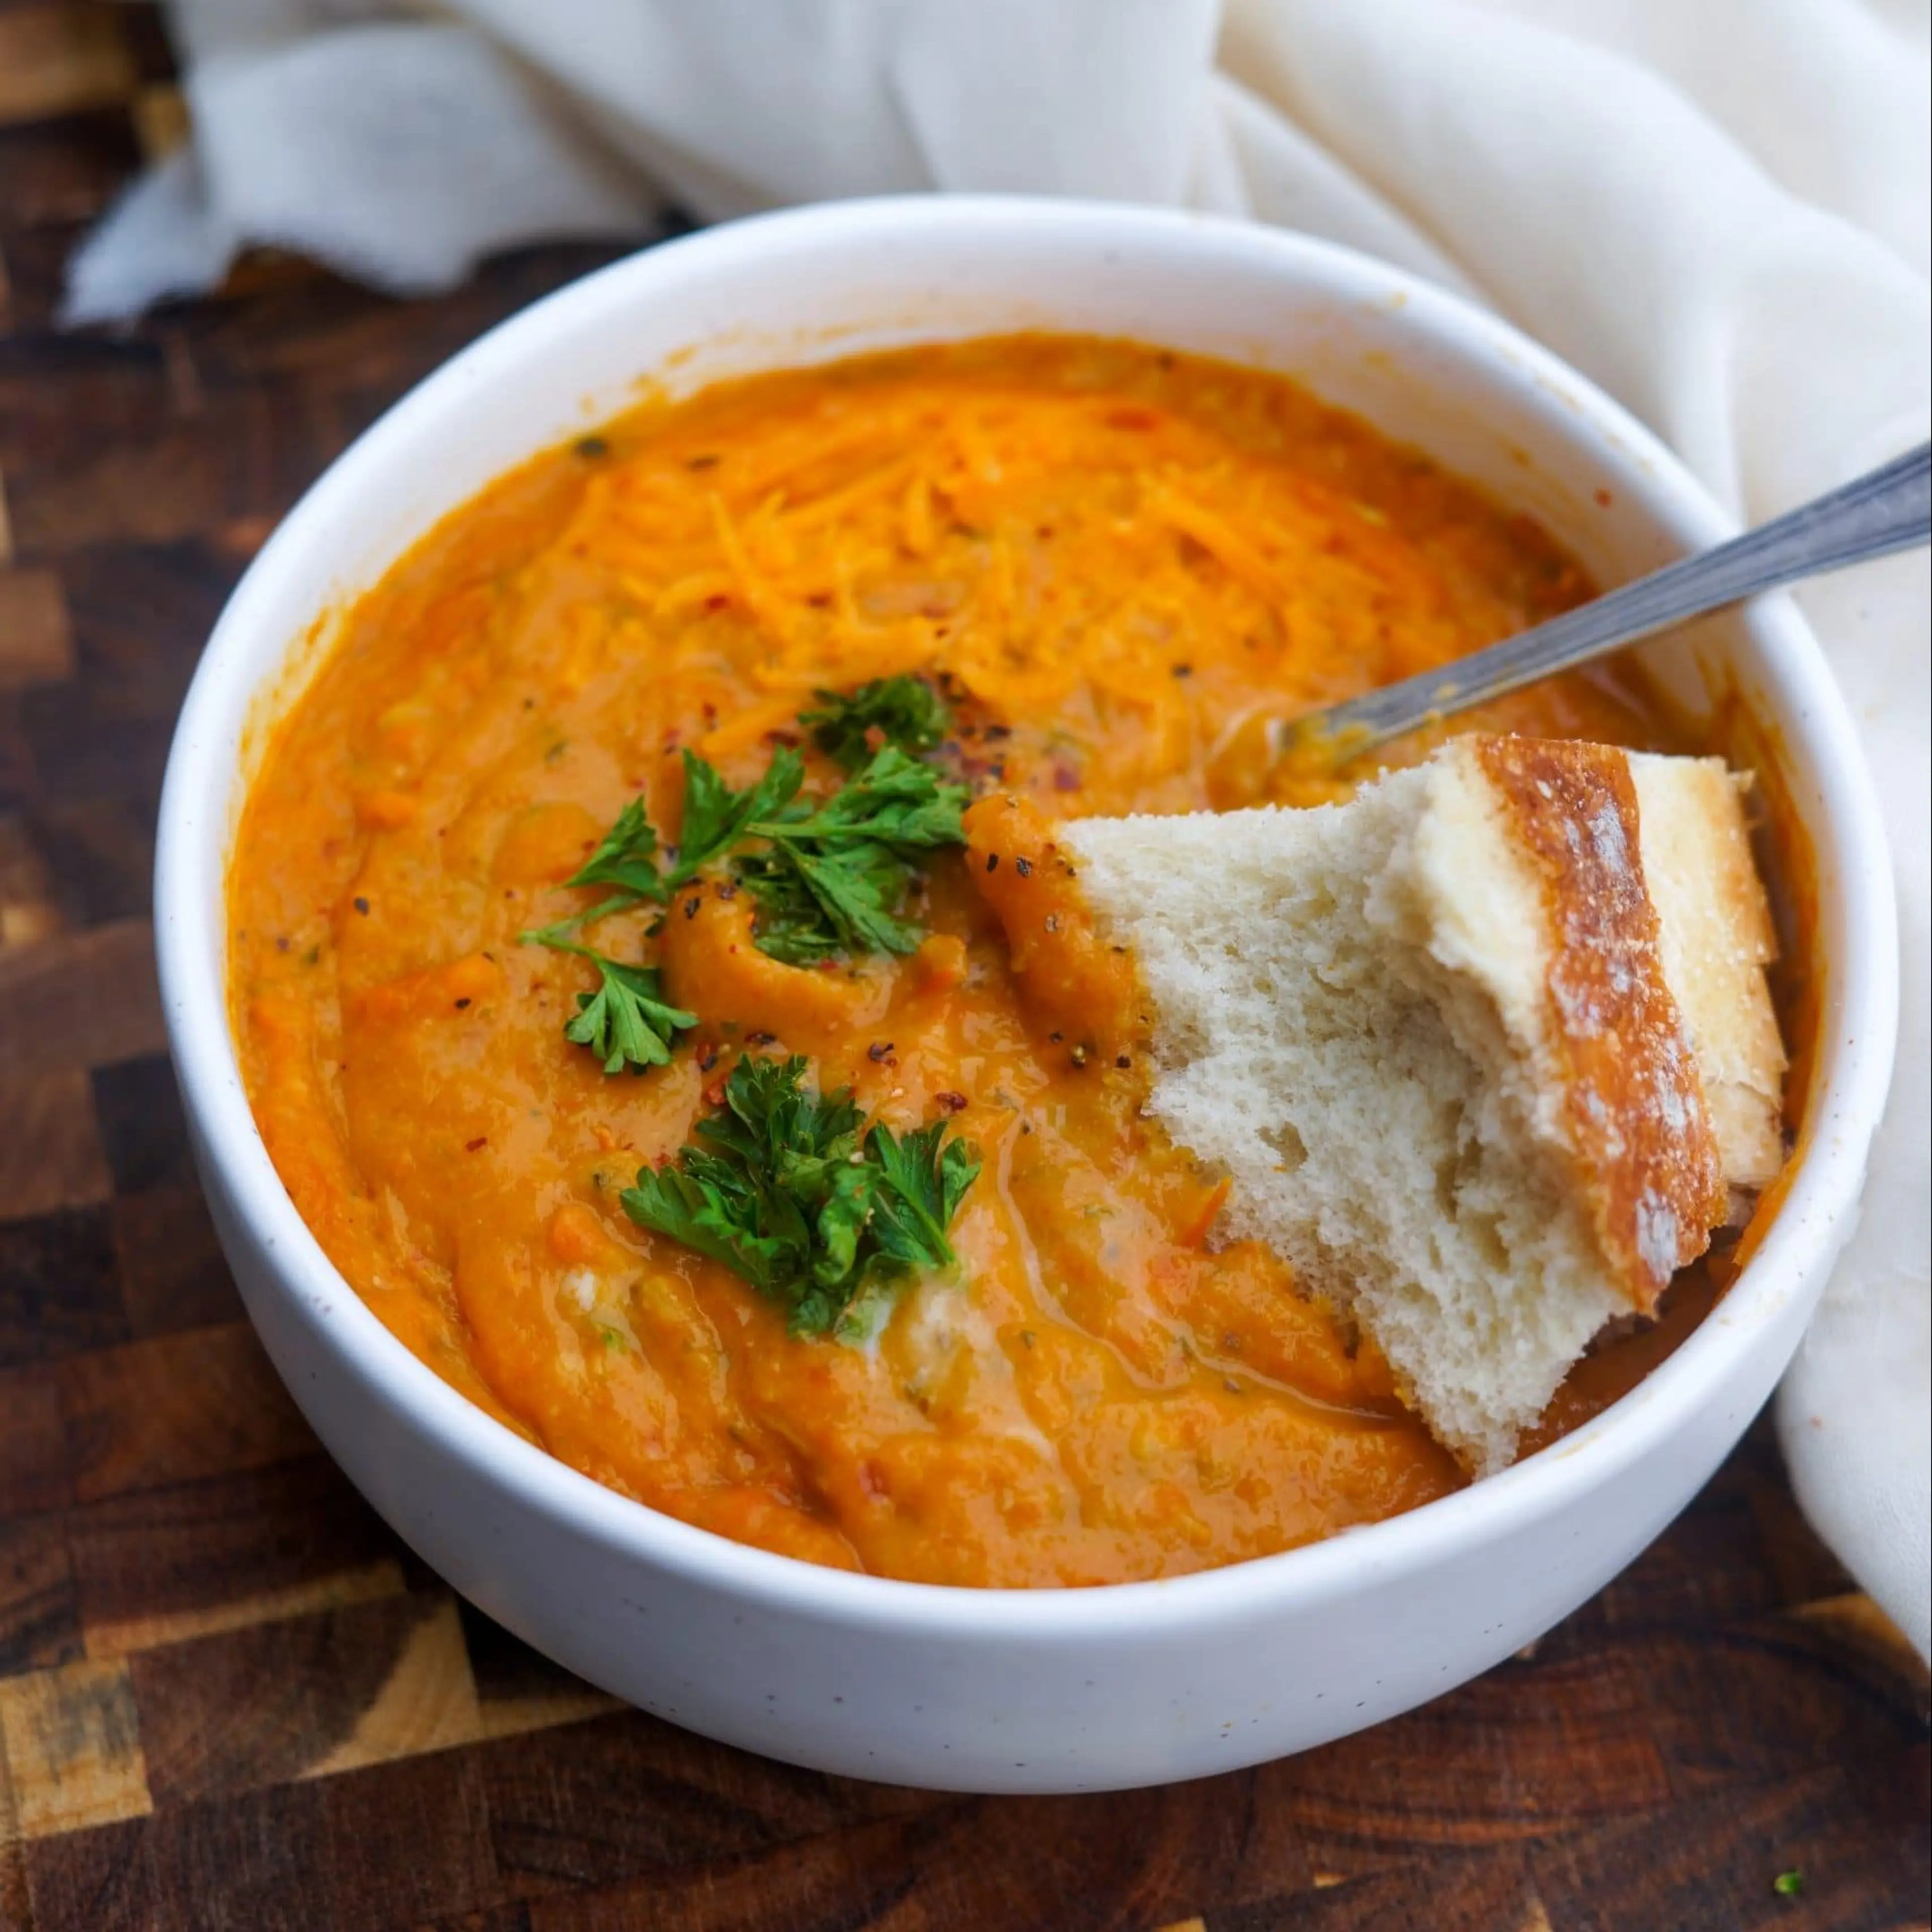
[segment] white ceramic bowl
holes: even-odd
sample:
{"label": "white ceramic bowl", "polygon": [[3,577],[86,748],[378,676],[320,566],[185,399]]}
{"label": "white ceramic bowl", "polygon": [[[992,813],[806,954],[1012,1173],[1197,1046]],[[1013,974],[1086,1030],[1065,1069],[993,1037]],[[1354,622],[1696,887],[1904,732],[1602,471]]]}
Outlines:
{"label": "white ceramic bowl", "polygon": [[647,251],[570,286],[497,328],[407,396],[329,470],[266,546],[221,616],[183,711],[161,804],[156,897],[161,983],[174,1058],[214,1219],[256,1328],[308,1420],[378,1511],[455,1587],[542,1651],[632,1702],[721,1739],[833,1772],[956,1789],[1046,1791],[1123,1786],[1223,1771],[1314,1745],[1410,1708],[1502,1660],[1589,1597],[1660,1531],[1731,1448],[1787,1363],[1847,1232],[1889,1076],[1896,998],[1894,913],[1880,824],[1852,730],[1814,642],[1788,604],[1773,599],[1660,653],[1682,697],[1734,686],[1766,723],[1817,860],[1816,969],[1825,976],[1822,1029],[1802,1166],[1769,1235],[1715,1313],[1636,1391],[1551,1450],[1450,1498],[1315,1546],[1177,1580],[1072,1591],[974,1592],[844,1574],[735,1544],[626,1500],[532,1447],[472,1406],[392,1338],[322,1255],[272,1169],[244,1099],[224,1005],[224,872],[262,711],[295,698],[317,654],[300,640],[434,521],[519,459],[622,406],[644,376],[685,391],[720,375],[919,340],[1036,327],[1126,335],[1285,370],[1537,514],[1607,581],[1727,534],[1729,520],[1652,436],[1576,374],[1494,319],[1370,260],[1268,228],[1110,206],[962,198],[843,203],[740,223]]}

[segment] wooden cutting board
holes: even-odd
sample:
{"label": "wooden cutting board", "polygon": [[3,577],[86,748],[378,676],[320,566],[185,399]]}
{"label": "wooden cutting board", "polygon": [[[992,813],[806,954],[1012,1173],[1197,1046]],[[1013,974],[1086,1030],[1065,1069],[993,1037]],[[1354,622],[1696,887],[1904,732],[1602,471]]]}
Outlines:
{"label": "wooden cutting board", "polygon": [[388,302],[287,260],[252,259],[216,300],[172,308],[126,334],[59,335],[51,326],[64,253],[142,159],[179,136],[183,118],[152,8],[0,4],[0,1926],[56,1928],[1426,1928],[1486,1932],[1922,1925],[1932,1882],[1925,1674],[1802,1523],[1762,1423],[1682,1520],[1607,1592],[1524,1656],[1412,1717],[1295,1760],[1193,1785],[1110,1798],[986,1801],[853,1784],[772,1766],[623,1709],[543,1661],[459,1601],[386,1532],[318,1448],[254,1342],[188,1167],[158,1018],[147,916],[155,800],[172,719],[209,624],[238,574],[302,486],[399,392],[488,324],[603,258],[580,247],[519,254],[442,301]]}

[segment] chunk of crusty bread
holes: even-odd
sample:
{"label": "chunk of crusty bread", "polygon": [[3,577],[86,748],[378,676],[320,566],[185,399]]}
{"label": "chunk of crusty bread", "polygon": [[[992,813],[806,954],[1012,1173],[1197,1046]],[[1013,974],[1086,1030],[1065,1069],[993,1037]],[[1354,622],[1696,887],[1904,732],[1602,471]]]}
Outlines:
{"label": "chunk of crusty bread", "polygon": [[1436,1435],[1478,1474],[1503,1466],[1590,1340],[1616,1316],[1648,1312],[1676,1270],[1703,1252],[1735,1190],[1762,1186],[1782,1160],[1782,1050],[1764,976],[1774,938],[1734,780],[1719,760],[1649,757],[1583,743],[1462,736],[1418,767],[1390,772],[1342,806],[1069,822],[1060,833],[1106,938],[1132,947],[1151,1007],[1152,1112],[1184,1144],[1232,1176],[1227,1232],[1264,1240],[1375,1338]]}

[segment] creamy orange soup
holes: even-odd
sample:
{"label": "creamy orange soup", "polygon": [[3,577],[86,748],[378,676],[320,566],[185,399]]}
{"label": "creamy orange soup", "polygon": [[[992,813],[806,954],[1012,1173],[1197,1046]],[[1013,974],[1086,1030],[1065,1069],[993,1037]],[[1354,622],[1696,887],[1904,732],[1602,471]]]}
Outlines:
{"label": "creamy orange soup", "polygon": [[[1088,1584],[1167,1576],[1276,1551],[1412,1508],[1457,1486],[1456,1468],[1401,1404],[1372,1348],[1354,1346],[1264,1248],[1215,1239],[1224,1188],[1144,1120],[1130,964],[1100,947],[1052,869],[1022,865],[1060,816],[1226,806],[1268,788],[1244,721],[1326,701],[1445,662],[1585,598],[1592,587],[1544,532],[1283,380],[1120,342],[1016,338],[878,357],[725,385],[539,456],[448,518],[347,613],[339,644],[269,742],[241,827],[232,871],[232,1013],[255,1113],[292,1198],[341,1272],[410,1348],[489,1412],[599,1481],[697,1525],[818,1563],[970,1585]],[[759,903],[719,872],[583,929],[604,955],[659,969],[664,1000],[689,1015],[661,1066],[613,1072],[562,1031],[598,980],[586,959],[519,937],[588,910],[598,892],[566,885],[634,799],[674,848],[690,750],[742,787],[796,746],[812,797],[845,781],[799,716],[871,679],[926,680],[951,719],[926,762],[975,795],[967,837],[932,854],[899,912],[923,933],[913,950],[787,963],[762,950]],[[744,1055],[806,1055],[808,1083],[902,1132],[939,1121],[980,1160],[950,1230],[956,1264],[897,1276],[862,1334],[804,1334],[739,1273],[631,1219],[620,1200],[640,1170],[675,1162]],[[1604,675],[1553,682],[1462,723],[1680,749],[1639,693]],[[1662,1333],[1600,1354],[1552,1415],[1555,1430],[1612,1396],[1696,1318],[1708,1290],[1690,1283]]]}

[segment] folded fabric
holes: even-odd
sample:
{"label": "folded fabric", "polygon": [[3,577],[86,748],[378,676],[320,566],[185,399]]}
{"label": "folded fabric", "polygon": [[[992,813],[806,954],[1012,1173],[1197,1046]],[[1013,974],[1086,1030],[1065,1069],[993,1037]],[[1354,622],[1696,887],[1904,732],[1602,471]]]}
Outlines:
{"label": "folded fabric", "polygon": [[[1928,373],[1928,30],[1919,0],[449,0],[433,22],[383,0],[173,0],[169,12],[185,59],[194,143],[134,187],[71,264],[68,320],[109,320],[214,284],[238,248],[272,242],[399,292],[449,286],[484,252],[544,235],[646,235],[662,194],[710,219],[781,202],[902,190],[1013,190],[1184,204],[1295,226],[1373,252],[1506,312],[1645,417],[1742,517],[1772,516],[1927,435]],[[1900,1060],[1858,1230],[1780,1396],[1780,1429],[1798,1495],[1824,1535],[1922,1652],[1932,1656],[1932,1297],[1928,1280],[1932,804],[1928,568],[1922,556],[1850,572],[1802,593],[1856,712],[1893,831],[1904,953]]]}

